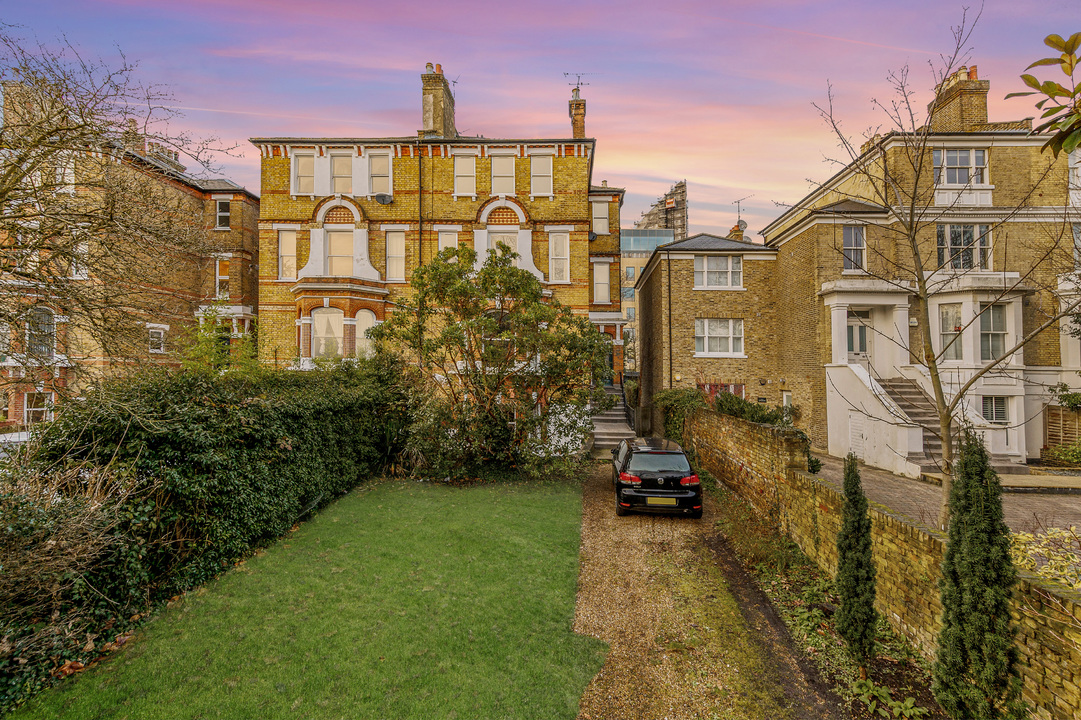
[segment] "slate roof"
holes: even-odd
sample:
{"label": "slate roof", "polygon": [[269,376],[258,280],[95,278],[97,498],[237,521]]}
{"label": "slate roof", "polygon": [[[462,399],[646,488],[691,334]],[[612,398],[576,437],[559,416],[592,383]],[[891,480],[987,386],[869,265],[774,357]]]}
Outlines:
{"label": "slate roof", "polygon": [[776,248],[768,247],[763,245],[705,233],[699,233],[683,240],[658,246],[657,250],[704,251],[708,250],[721,251],[756,252],[762,251],[767,252],[776,252]]}

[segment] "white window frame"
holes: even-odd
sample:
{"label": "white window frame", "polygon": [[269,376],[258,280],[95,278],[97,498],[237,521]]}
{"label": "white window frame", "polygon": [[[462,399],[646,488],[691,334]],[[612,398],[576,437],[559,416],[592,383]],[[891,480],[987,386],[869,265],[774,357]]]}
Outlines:
{"label": "white window frame", "polygon": [[73,241],[72,254],[72,260],[70,270],[70,278],[84,280],[89,278],[89,268],[88,264],[89,248],[89,242],[85,240],[79,240],[77,239]]}
{"label": "white window frame", "polygon": [[[990,224],[954,223],[939,223],[936,228],[936,262],[939,269],[968,271],[977,270],[992,270],[993,241]],[[971,228],[972,238],[970,242],[965,242],[965,228]],[[955,244],[955,228],[960,234],[959,243]],[[965,265],[967,255],[968,265]]]}
{"label": "white window frame", "polygon": [[[549,234],[549,267],[548,280],[549,284],[567,284],[571,283],[570,268],[570,232],[552,231]],[[565,249],[565,255],[556,253],[558,242],[563,242]],[[556,279],[558,269],[562,269],[563,279]]]}
{"label": "white window frame", "polygon": [[[606,262],[592,262],[593,278],[592,286],[593,292],[592,304],[599,305],[612,305],[610,267],[612,263]],[[598,299],[603,296],[607,299],[602,300]]]}
{"label": "white window frame", "polygon": [[842,241],[843,271],[856,272],[866,272],[866,236],[865,227],[861,225],[843,225],[842,230]]}
{"label": "white window frame", "polygon": [[[278,279],[283,280],[293,280],[297,279],[298,266],[297,257],[297,230],[293,229],[278,229]],[[283,238],[291,236],[292,254],[283,253]],[[292,258],[292,270],[291,274],[287,274],[285,264],[283,261],[286,258]]]}
{"label": "white window frame", "polygon": [[[325,271],[327,277],[353,277],[354,246],[354,232],[352,228],[339,226],[325,226],[324,237],[326,258]],[[332,236],[345,236],[349,253],[332,254]],[[344,265],[347,271],[343,273],[339,270],[339,272],[333,272],[332,268],[336,263],[339,267]],[[335,263],[336,258],[339,262]]]}
{"label": "white window frame", "polygon": [[438,230],[438,251],[441,252],[450,248],[457,249],[459,245],[459,235],[458,231],[452,230]]}
{"label": "white window frame", "polygon": [[1005,425],[1009,424],[1009,396],[981,396],[981,414],[986,422],[997,425]]}
{"label": "white window frame", "polygon": [[[292,196],[309,196],[314,197],[315,193],[315,152],[302,152],[293,154],[292,173]],[[301,162],[305,159],[310,160],[311,164],[311,174],[307,174],[301,175]],[[302,179],[310,179],[311,187],[309,191],[302,191]]]}
{"label": "white window frame", "polygon": [[[385,282],[405,282],[407,269],[406,266],[406,232],[402,229],[385,229],[386,265]],[[400,262],[401,274],[396,276],[391,274],[391,259]],[[392,243],[397,246],[400,242],[400,253],[397,252],[397,247],[393,248],[396,252],[392,253]]]}
{"label": "white window frame", "polygon": [[[1007,348],[1008,334],[1008,305],[1001,303],[981,303],[979,320],[980,332],[980,354],[981,362],[990,362],[1000,359],[1005,353]],[[999,353],[995,353],[995,344],[996,338],[1000,344]],[[1001,323],[996,322],[996,314],[1001,314]]]}
{"label": "white window frame", "polygon": [[[516,194],[516,178],[515,174],[516,166],[516,157],[512,154],[490,154],[491,166],[491,194],[501,196],[512,196]],[[497,163],[503,163],[510,161],[509,173],[505,172],[497,173]],[[506,184],[509,180],[509,190]]]}
{"label": "white window frame", "polygon": [[[148,338],[148,351],[153,354],[164,354],[166,351],[166,335],[170,325],[156,324],[147,324]],[[154,341],[157,337],[157,342]]]}
{"label": "white window frame", "polygon": [[[941,356],[941,361],[963,361],[963,351],[962,332],[963,322],[962,318],[963,304],[959,303],[944,303],[939,305],[939,321]],[[948,308],[952,313],[955,309],[957,324],[948,327],[946,314]]]}
{"label": "white window frame", "polygon": [[[393,196],[393,164],[390,152],[367,152],[369,180],[369,197],[379,194],[388,194]],[[387,165],[387,175],[375,174],[373,166],[373,162],[377,157],[386,159]],[[377,178],[382,178],[387,177],[387,190],[383,192],[376,189],[375,184]]]}
{"label": "white window frame", "polygon": [[605,201],[592,201],[591,204],[593,232],[598,235],[606,235],[610,233],[609,224],[609,202]]}
{"label": "white window frame", "polygon": [[[740,318],[696,318],[694,330],[695,348],[694,357],[745,357],[744,328],[744,320]],[[728,341],[728,350],[709,351],[709,340],[713,338]]]}
{"label": "white window frame", "polygon": [[[741,255],[694,255],[694,290],[743,290],[742,282],[743,275]],[[719,268],[720,260],[724,260],[724,268]],[[738,268],[733,267],[738,264]]]}
{"label": "white window frame", "polygon": [[[345,195],[352,196],[354,192],[353,183],[353,171],[352,154],[336,152],[329,155],[328,171],[330,175],[329,185],[331,193],[335,195]],[[344,175],[336,174],[334,168],[335,160],[344,160],[346,165],[346,172]],[[344,190],[339,190],[337,184],[338,179],[345,179],[348,184],[348,188]]]}
{"label": "white window frame", "polygon": [[[530,154],[530,199],[541,197],[554,198],[554,154],[544,153]],[[547,192],[539,192],[543,187],[538,188],[538,179],[542,182],[547,181]],[[539,161],[546,162],[546,167],[538,167]]]}
{"label": "white window frame", "polygon": [[[24,424],[28,425],[34,422],[42,422],[51,420],[53,415],[54,395],[51,391],[37,390],[29,390],[24,393],[23,400],[23,420]],[[45,405],[41,407],[31,407],[29,400],[31,395],[42,395],[45,399]],[[30,417],[31,412],[41,412],[40,419],[31,420]]]}
{"label": "white window frame", "polygon": [[[987,157],[988,151],[983,148],[936,148],[932,150],[933,168],[933,178],[936,186],[951,187],[968,187],[989,185]],[[960,179],[963,174],[965,179]]]}
{"label": "white window frame", "polygon": [[[311,330],[310,353],[312,358],[322,357],[331,358],[344,356],[344,313],[340,308],[324,307],[312,308],[311,314]],[[333,335],[316,335],[318,318],[326,314],[331,324],[335,325],[333,318],[337,318],[336,327],[331,327],[332,330],[337,330],[339,334]],[[338,341],[338,352],[331,354],[325,353],[327,338]],[[317,354],[316,348],[317,339],[323,342],[323,346]]]}
{"label": "white window frame", "polygon": [[454,198],[467,197],[472,200],[476,200],[476,155],[464,153],[457,153],[453,155],[454,171]]}
{"label": "white window frame", "polygon": [[217,199],[215,203],[216,212],[215,217],[216,217],[215,230],[229,230],[231,219],[231,201],[224,199]]}
{"label": "white window frame", "polygon": [[[220,255],[214,257],[214,297],[218,299],[228,299],[230,296],[230,279],[229,270],[231,270],[231,264],[232,258],[228,255]],[[221,263],[224,261],[227,265],[227,271],[224,276],[221,272]],[[222,281],[224,278],[224,291],[223,293]]]}
{"label": "white window frame", "polygon": [[[39,305],[31,308],[27,314],[25,343],[27,350],[30,354],[50,359],[56,356],[57,328],[58,319],[55,312],[47,307]],[[36,333],[33,328],[34,316],[39,310],[49,314],[49,324],[43,333]],[[45,352],[38,352],[34,349],[35,341],[33,337],[37,334],[43,334],[47,336],[49,347]]]}

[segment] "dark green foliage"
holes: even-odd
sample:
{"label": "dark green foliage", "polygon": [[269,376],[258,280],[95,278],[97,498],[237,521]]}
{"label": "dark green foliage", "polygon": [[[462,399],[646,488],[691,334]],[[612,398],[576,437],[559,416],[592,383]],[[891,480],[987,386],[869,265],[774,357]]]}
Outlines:
{"label": "dark green foliage", "polygon": [[[721,414],[733,416],[752,422],[782,427],[792,427],[793,423],[799,419],[801,415],[799,407],[794,405],[770,407],[757,403],[753,403],[733,394],[723,392],[717,394],[714,400],[714,409]],[[816,474],[821,470],[822,461],[812,456],[810,452],[810,440],[802,430],[797,430],[806,444],[805,449],[809,473]]]}
{"label": "dark green foliage", "polygon": [[856,455],[850,453],[845,459],[844,474],[844,502],[842,526],[837,536],[838,564],[836,587],[841,603],[836,615],[836,628],[861,666],[865,665],[874,655],[877,615],[874,609],[876,572],[872,554],[872,525],[868,513],[868,503],[862,488]]}
{"label": "dark green foliage", "polygon": [[653,395],[653,403],[662,410],[664,418],[664,434],[666,438],[682,443],[685,423],[686,419],[699,409],[704,409],[708,407],[707,396],[699,389],[670,389],[658,392]]}
{"label": "dark green foliage", "polygon": [[[93,537],[93,527],[109,537],[92,558],[57,579],[49,611],[32,618],[10,606],[0,610],[0,710],[18,701],[48,679],[48,671],[68,659],[89,662],[96,653],[82,650],[91,632],[100,634],[99,645],[155,603],[206,582],[254,549],[281,536],[308,512],[335,499],[387,465],[400,452],[408,423],[399,362],[382,355],[353,365],[304,373],[268,370],[224,374],[213,370],[153,371],[105,385],[62,409],[43,437],[28,466],[9,470],[32,478],[67,472],[72,502],[46,507],[15,485],[0,488],[0,548],[19,540],[19,553],[37,552],[62,538]],[[123,481],[119,502],[95,514],[76,514],[79,486],[88,469],[109,465]],[[57,630],[42,636],[40,624],[51,615]],[[87,527],[80,535],[69,527],[73,517]],[[44,638],[55,646],[34,651]],[[81,636],[72,636],[67,627],[81,628]]]}
{"label": "dark green foliage", "polygon": [[1017,666],[1018,656],[1009,609],[1009,601],[1016,574],[1010,555],[1009,531],[1003,519],[1000,483],[981,440],[973,431],[965,430],[949,499],[950,521],[948,543],[942,566],[941,595],[944,612],[942,629],[938,639],[938,653],[933,669],[933,693],[943,709],[953,718],[980,718],[984,720],[1028,717],[1020,696],[1021,682]]}

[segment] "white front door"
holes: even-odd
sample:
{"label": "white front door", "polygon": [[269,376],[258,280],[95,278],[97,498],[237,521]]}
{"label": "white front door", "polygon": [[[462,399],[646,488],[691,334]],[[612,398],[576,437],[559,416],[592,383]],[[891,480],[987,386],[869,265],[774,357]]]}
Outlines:
{"label": "white front door", "polygon": [[847,325],[847,347],[849,364],[859,364],[870,371],[870,356],[872,337],[870,314],[870,310],[849,310]]}

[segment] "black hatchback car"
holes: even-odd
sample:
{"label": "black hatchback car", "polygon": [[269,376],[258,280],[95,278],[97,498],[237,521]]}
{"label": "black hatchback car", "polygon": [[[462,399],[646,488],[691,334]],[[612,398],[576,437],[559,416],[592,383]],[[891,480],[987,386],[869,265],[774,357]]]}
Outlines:
{"label": "black hatchback car", "polygon": [[683,449],[676,443],[667,439],[638,437],[632,440],[623,440],[613,451],[613,483],[615,487],[616,515],[625,515],[631,511],[681,513],[696,518],[702,517],[702,496],[699,478],[692,470]]}

